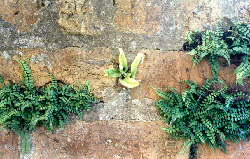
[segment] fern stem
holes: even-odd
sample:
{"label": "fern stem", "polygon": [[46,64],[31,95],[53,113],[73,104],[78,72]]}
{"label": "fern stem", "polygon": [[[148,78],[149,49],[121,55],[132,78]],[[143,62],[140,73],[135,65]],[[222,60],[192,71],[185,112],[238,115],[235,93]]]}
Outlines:
{"label": "fern stem", "polygon": [[192,144],[190,148],[189,157],[189,159],[197,159],[198,158],[197,154],[198,150],[198,144]]}
{"label": "fern stem", "polygon": [[21,152],[24,154],[26,154],[30,152],[32,143],[31,140],[31,135],[29,133],[25,132],[20,134],[21,142]]}
{"label": "fern stem", "polygon": [[209,63],[210,61],[210,64],[212,68],[213,78],[214,80],[218,80],[219,76],[220,69],[220,65],[218,59],[220,57],[215,56],[217,57],[211,57]]}

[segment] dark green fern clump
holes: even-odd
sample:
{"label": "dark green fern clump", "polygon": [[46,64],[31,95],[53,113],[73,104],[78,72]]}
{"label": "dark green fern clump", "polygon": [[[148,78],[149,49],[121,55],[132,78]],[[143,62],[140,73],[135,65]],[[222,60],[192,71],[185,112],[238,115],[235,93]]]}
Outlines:
{"label": "dark green fern clump", "polygon": [[193,60],[195,64],[201,63],[200,62],[205,59],[208,59],[212,67],[212,71],[215,79],[218,79],[219,69],[220,71],[220,65],[219,58],[224,58],[229,66],[231,62],[235,58],[239,58],[240,61],[237,68],[235,72],[236,74],[236,80],[237,84],[243,85],[244,81],[250,74],[249,66],[250,67],[249,61],[250,47],[250,28],[248,24],[241,23],[239,24],[234,24],[228,29],[223,29],[219,27],[215,30],[209,30],[202,32],[190,32],[187,37],[184,46],[184,51],[190,51],[188,54],[193,56]]}
{"label": "dark green fern clump", "polygon": [[[18,61],[21,66],[23,70],[23,79],[22,83],[5,82],[1,76],[0,80],[1,84],[0,93],[0,125],[11,130],[22,137],[25,143],[28,141],[28,137],[30,133],[38,127],[43,126],[49,129],[49,130],[53,130],[58,127],[62,127],[66,123],[69,121],[71,114],[74,114],[82,116],[82,112],[90,109],[93,104],[96,100],[91,91],[90,87],[88,83],[86,85],[78,87],[61,83],[56,80],[53,75],[51,83],[46,85],[42,87],[36,87],[32,76],[32,72],[30,68],[28,63],[24,61]],[[26,150],[23,151],[28,151],[26,144],[24,144],[24,150],[26,146]]]}
{"label": "dark green fern clump", "polygon": [[164,129],[175,138],[181,138],[187,140],[186,145],[188,146],[208,143],[211,147],[226,150],[226,141],[238,142],[246,139],[249,134],[249,107],[250,103],[249,98],[250,96],[248,88],[238,85],[233,87],[229,87],[221,81],[207,80],[203,86],[200,86],[193,82],[187,81],[187,89],[183,93],[179,93],[173,89],[166,92],[156,91],[163,98],[156,103],[156,105],[160,110],[165,120],[171,127]]}

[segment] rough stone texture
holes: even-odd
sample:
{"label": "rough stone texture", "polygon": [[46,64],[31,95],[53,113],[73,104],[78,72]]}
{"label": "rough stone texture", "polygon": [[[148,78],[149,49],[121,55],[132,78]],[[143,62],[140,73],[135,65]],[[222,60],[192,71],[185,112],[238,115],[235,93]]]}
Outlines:
{"label": "rough stone texture", "polygon": [[101,103],[95,106],[93,110],[85,114],[84,119],[85,120],[89,121],[100,120],[130,120],[147,121],[151,121],[160,120],[161,118],[155,106],[155,101],[151,99],[145,98],[141,98],[133,99],[131,96],[130,91],[124,88],[125,89],[117,89],[107,88],[102,92],[101,96],[105,98],[103,98],[104,103]]}
{"label": "rough stone texture", "polygon": [[130,32],[137,34],[147,34],[151,35],[160,31],[160,17],[162,14],[161,10],[162,10],[160,5],[159,4],[158,5],[156,0],[147,0],[143,1],[137,0],[130,0],[126,1],[122,0],[116,0],[117,12],[116,10],[115,23],[119,31]]}
{"label": "rough stone texture", "polygon": [[231,21],[242,21],[249,22],[250,13],[249,10],[249,4],[250,6],[249,0],[239,0],[241,1],[235,0],[191,0],[183,3],[183,6],[185,6],[189,17],[188,20],[188,29],[193,30],[199,29],[202,30],[207,29],[213,27],[220,21],[227,23]]}
{"label": "rough stone texture", "polygon": [[18,146],[19,141],[18,136],[17,136],[10,132],[4,129],[0,128],[0,159],[18,159],[19,157],[19,144]]}
{"label": "rough stone texture", "polygon": [[39,17],[39,10],[41,6],[39,5],[42,5],[33,0],[1,0],[0,10],[0,14],[1,16],[4,20],[13,24],[17,27],[19,31],[30,31],[31,28],[32,30],[32,25],[33,25],[38,21]]}
{"label": "rough stone texture", "polygon": [[[111,87],[115,85],[115,79],[109,78],[104,76],[104,70],[114,66],[112,66],[113,55],[110,50],[106,48],[98,48],[88,51],[83,49],[77,48],[66,48],[57,51],[53,53],[42,50],[27,49],[17,50],[12,50],[3,52],[0,58],[1,65],[0,66],[0,73],[4,75],[8,81],[9,80],[20,81],[22,76],[18,63],[10,59],[25,59],[30,58],[34,78],[36,81],[37,85],[43,85],[49,82],[50,78],[48,73],[54,74],[57,79],[63,81],[63,82],[78,85],[76,84],[84,83],[88,80],[90,81],[96,95],[100,98],[100,94],[104,89],[106,87]],[[8,65],[8,69],[4,68]]]}
{"label": "rough stone texture", "polygon": [[176,141],[169,138],[160,128],[166,126],[161,122],[146,122],[148,123],[140,122],[109,121],[99,121],[90,123],[86,123],[78,120],[76,123],[67,126],[65,130],[60,130],[53,134],[47,131],[40,130],[33,134],[34,150],[31,159],[42,159],[46,158],[61,159],[177,159],[175,158],[186,159],[186,155],[179,155],[178,153],[182,145],[182,141]]}
{"label": "rough stone texture", "polygon": [[249,159],[250,153],[250,143],[248,142],[242,142],[238,144],[229,143],[228,150],[228,152],[226,153],[223,152],[218,150],[214,150],[205,145],[203,145],[199,147],[198,156],[199,159]]}
{"label": "rough stone texture", "polygon": [[[3,0],[3,4],[0,9],[0,50],[24,48],[39,48],[52,50],[60,48],[71,47],[82,47],[86,48],[101,47],[108,47],[113,48],[122,47],[134,53],[143,48],[149,49],[172,50],[177,50],[181,49],[183,44],[186,31],[200,29],[202,30],[213,27],[219,20],[227,24],[231,21],[240,21],[249,22],[249,0],[177,0],[158,0],[148,0],[144,1],[136,0],[78,0],[27,0],[23,1],[11,0]],[[17,15],[13,16],[16,11],[21,11]],[[27,32],[17,32],[19,31],[29,31]],[[30,7],[26,7],[28,3]]]}
{"label": "rough stone texture", "polygon": [[[194,80],[200,84],[211,75],[210,67],[206,61],[194,67],[190,57],[181,52],[185,34],[190,30],[214,28],[218,22],[222,22],[225,26],[230,25],[231,21],[250,22],[250,0],[244,0],[1,0],[0,5],[0,72],[7,80],[20,81],[22,75],[19,67],[13,59],[30,59],[34,77],[38,85],[42,85],[50,81],[48,72],[52,73],[60,80],[73,84],[83,83],[89,79],[96,95],[101,98],[102,102],[96,105],[94,109],[86,114],[85,119],[89,121],[102,120],[124,120],[119,122],[112,121],[106,122],[80,123],[69,125],[67,129],[56,134],[52,134],[42,131],[34,134],[35,148],[29,158],[43,158],[47,153],[59,158],[64,157],[81,158],[81,154],[86,153],[86,157],[99,158],[103,156],[107,158],[115,151],[121,155],[110,158],[146,158],[150,159],[159,158],[169,159],[168,155],[174,155],[176,151],[168,150],[166,144],[162,146],[164,140],[160,140],[163,132],[159,130],[153,130],[161,125],[154,122],[125,122],[125,120],[155,121],[161,119],[154,106],[154,101],[157,97],[153,88],[175,87],[180,91],[184,89],[181,84],[180,80]],[[142,81],[140,86],[132,90],[123,89],[115,79],[104,77],[103,71],[114,66],[117,61],[118,53],[117,48],[123,48],[130,62],[131,62],[138,52],[146,53],[146,59],[139,69],[138,79]],[[234,73],[235,65],[228,67],[222,67],[220,77],[230,83],[234,81]],[[17,146],[16,137],[4,132],[1,141],[6,144],[11,143]],[[119,146],[100,144],[104,137],[113,137],[117,140]],[[86,132],[90,139],[85,141],[90,144],[88,153],[78,140]],[[232,149],[237,154],[249,153],[241,150],[239,144]],[[124,141],[132,143],[127,147],[119,147]],[[209,156],[206,152],[210,153],[209,149],[204,148],[205,157]],[[19,158],[7,152],[7,157]],[[122,127],[127,128],[129,131],[121,131]],[[160,146],[154,145],[154,142],[160,143]],[[86,128],[80,129],[77,124]],[[59,150],[53,149],[60,145]],[[101,149],[95,152],[94,148]],[[91,140],[97,141],[92,144]],[[156,138],[157,134],[161,137]],[[13,152],[8,150],[4,149],[8,152]]]}
{"label": "rough stone texture", "polygon": [[112,1],[101,1],[103,2],[98,1],[78,0],[79,1],[71,0],[60,0],[61,5],[60,10],[60,16],[58,22],[61,27],[65,29],[65,31],[76,34],[82,34],[93,35],[100,34],[104,29],[105,31],[105,24],[109,22],[110,21],[107,16],[104,15],[106,14],[111,14],[107,11],[113,11],[112,7],[111,9],[103,8],[104,7],[109,7],[108,3]]}
{"label": "rough stone texture", "polygon": [[[135,98],[150,98],[154,99],[158,97],[155,92],[155,88],[159,88],[163,89],[167,87],[171,87],[175,88],[180,91],[185,90],[185,87],[181,81],[187,80],[191,80],[201,84],[207,79],[212,77],[211,69],[209,64],[205,61],[195,66],[192,62],[192,58],[184,52],[175,52],[177,51],[166,52],[151,50],[143,50],[139,53],[145,53],[146,57],[143,64],[141,64],[139,70],[138,74],[137,79],[141,81],[140,86],[136,88],[131,90],[132,96]],[[220,78],[230,83],[234,83],[235,79],[234,71],[236,66],[232,65],[229,67],[221,67]]]}
{"label": "rough stone texture", "polygon": [[115,79],[111,79],[104,76],[104,70],[110,68],[108,67],[113,67],[112,64],[113,57],[110,50],[106,48],[97,48],[90,51],[86,51],[82,49],[76,48],[69,48],[61,50],[53,54],[53,58],[54,66],[52,69],[52,73],[59,79],[64,81],[67,83],[77,84],[79,82],[86,82],[88,79],[92,85],[96,95],[99,96],[100,91],[107,87],[111,87],[115,85]]}

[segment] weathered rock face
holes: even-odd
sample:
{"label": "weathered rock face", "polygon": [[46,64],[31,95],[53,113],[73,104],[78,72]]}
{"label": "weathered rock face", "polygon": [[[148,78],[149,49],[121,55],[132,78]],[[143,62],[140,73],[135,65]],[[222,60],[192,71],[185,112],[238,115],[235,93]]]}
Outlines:
{"label": "weathered rock face", "polygon": [[151,159],[173,159],[185,157],[185,155],[179,155],[178,153],[182,145],[182,142],[177,142],[169,138],[160,128],[166,126],[161,122],[135,122],[113,121],[103,121],[88,123],[79,121],[66,127],[65,130],[60,130],[53,134],[46,131],[40,130],[33,134],[34,142],[34,151],[31,157],[35,159],[45,158],[66,159],[70,158],[83,159],[93,159],[91,158],[100,159],[142,159],[146,158]]}
{"label": "weathered rock face", "polygon": [[212,159],[210,158],[217,159],[248,159],[250,155],[250,142],[242,142],[238,144],[229,143],[228,146],[228,152],[226,153],[223,152],[218,150],[214,150],[210,148],[207,146],[203,145],[199,147],[198,154],[199,159]]}
{"label": "weathered rock face", "polygon": [[30,0],[28,1],[6,0],[2,0],[1,3],[0,10],[0,14],[4,20],[11,23],[16,25],[17,29],[20,31],[29,31],[31,30],[33,25],[38,21],[39,17],[39,10],[42,6],[43,5],[35,1]]}
{"label": "weathered rock face", "polygon": [[104,103],[97,104],[92,111],[86,113],[84,119],[88,121],[99,120],[128,120],[147,121],[151,121],[160,120],[161,118],[155,106],[154,105],[155,101],[151,99],[147,98],[140,98],[134,99],[131,95],[130,91],[125,89],[120,89],[122,90],[116,89],[108,88],[103,91],[101,96],[103,96]]}
{"label": "weathered rock face", "polygon": [[[173,0],[169,1],[161,0],[160,1],[150,0],[143,1],[137,0],[105,0],[101,1],[95,0],[35,0],[27,0],[23,1],[11,0],[3,0],[3,5],[1,5],[0,12],[3,21],[0,21],[0,37],[1,43],[0,48],[4,50],[12,48],[38,48],[55,49],[69,47],[82,47],[86,48],[101,47],[108,47],[112,48],[123,47],[130,51],[135,52],[143,48],[147,49],[178,50],[182,48],[185,35],[188,30],[204,29],[213,27],[219,21],[226,23],[230,23],[230,21],[242,21],[249,22],[249,0],[192,0]],[[16,32],[17,30],[29,32]],[[18,15],[13,15],[16,11]],[[30,7],[26,7],[28,3]]]}
{"label": "weathered rock face", "polygon": [[110,22],[107,15],[104,14],[109,14],[115,9],[113,8],[108,9],[103,11],[103,7],[109,7],[108,2],[108,1],[104,2],[96,1],[81,0],[77,1],[73,0],[60,0],[60,6],[61,4],[58,23],[64,30],[71,33],[76,34],[94,35],[102,33],[106,28]]}
{"label": "weathered rock face", "polygon": [[244,0],[240,1],[234,0],[192,0],[191,1],[187,1],[182,5],[186,6],[186,8],[190,17],[188,21],[188,27],[190,30],[194,30],[198,29],[202,30],[213,27],[220,21],[224,22],[225,23],[230,23],[230,21],[242,21],[249,22],[249,16],[250,18],[249,9],[249,0]]}
{"label": "weathered rock face", "polygon": [[[158,97],[157,96],[154,89],[161,88],[170,87],[175,88],[180,91],[186,90],[184,83],[185,80],[189,80],[194,81],[201,84],[207,79],[212,78],[212,75],[210,65],[205,61],[195,66],[192,62],[192,57],[188,56],[185,52],[181,52],[173,51],[165,52],[154,50],[143,50],[139,53],[145,53],[146,57],[143,64],[140,66],[137,78],[141,81],[141,86],[131,90],[132,96],[136,98],[141,98],[145,97],[154,99]],[[220,78],[226,81],[230,84],[233,84],[235,80],[235,76],[234,72],[236,65],[232,65],[229,67],[221,67]]]}
{"label": "weathered rock face", "polygon": [[[49,158],[118,158],[122,159],[131,158],[166,159],[182,157],[187,159],[187,156],[175,156],[180,147],[173,149],[167,145],[175,145],[179,143],[167,137],[165,133],[158,129],[164,125],[158,122],[161,118],[154,105],[155,99],[157,99],[154,88],[176,87],[180,92],[185,89],[180,81],[185,80],[191,80],[201,83],[211,76],[210,65],[205,62],[198,65],[193,65],[191,57],[181,51],[186,33],[191,30],[214,28],[218,22],[222,22],[225,26],[230,25],[232,21],[239,22],[250,22],[250,0],[244,0],[1,0],[0,5],[0,73],[8,80],[19,82],[22,76],[21,70],[14,59],[29,59],[37,85],[42,85],[50,81],[49,73],[53,73],[59,80],[72,84],[84,83],[89,80],[96,96],[103,102],[96,105],[92,111],[86,113],[85,119],[92,123],[77,122],[54,134],[39,129],[33,136],[34,146],[32,153],[24,157],[36,159],[51,157]],[[129,90],[122,87],[116,80],[104,76],[104,70],[116,66],[118,59],[118,48],[123,48],[130,62],[134,59],[137,53],[143,53],[147,56],[139,69],[137,79],[141,81],[139,87]],[[0,158],[19,158],[18,141],[16,136],[4,131],[0,137],[1,146]],[[229,83],[234,83],[234,73],[235,65],[228,67],[221,67],[220,78],[225,80]],[[234,145],[231,152],[239,158],[244,158],[242,154],[249,154],[250,150],[247,148],[243,151],[239,149],[240,145]],[[199,154],[201,158],[208,158],[210,154],[216,159],[218,152],[213,153],[207,147],[202,147]],[[231,157],[221,154],[224,158]],[[134,119],[138,122],[130,122]]]}
{"label": "weathered rock face", "polygon": [[[90,81],[93,87],[94,91],[98,96],[105,87],[111,87],[115,85],[115,80],[104,76],[104,70],[114,66],[112,66],[113,55],[110,50],[106,48],[97,48],[93,50],[88,51],[83,49],[75,48],[68,48],[64,49],[58,50],[53,53],[43,50],[26,49],[22,49],[18,51],[4,51],[2,54],[4,55],[0,59],[2,66],[0,64],[1,72],[6,78],[8,80],[21,81],[22,73],[17,63],[9,59],[24,59],[30,58],[31,63],[31,67],[33,71],[33,75],[38,86],[39,85],[43,85],[49,82],[50,78],[49,73],[54,74],[57,79],[62,81],[66,83],[77,84],[85,83],[88,79]],[[8,65],[8,69],[4,68]]]}
{"label": "weathered rock face", "polygon": [[0,129],[0,158],[3,159],[15,159],[19,158],[19,148],[18,143],[19,145],[19,140],[17,136],[10,132],[1,128]]}
{"label": "weathered rock face", "polygon": [[143,34],[152,35],[160,31],[160,26],[161,28],[160,22],[160,18],[162,14],[162,8],[156,0],[144,0],[146,1],[131,0],[125,1],[121,0],[117,0],[116,2],[117,10],[116,9],[115,23],[117,27],[118,30],[124,32],[129,32],[137,34]]}

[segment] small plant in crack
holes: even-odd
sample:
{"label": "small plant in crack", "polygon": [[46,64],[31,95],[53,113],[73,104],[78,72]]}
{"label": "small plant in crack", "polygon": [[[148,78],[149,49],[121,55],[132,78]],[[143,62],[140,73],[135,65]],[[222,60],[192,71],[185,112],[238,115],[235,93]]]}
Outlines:
{"label": "small plant in crack", "polygon": [[198,64],[205,59],[207,59],[211,65],[214,79],[218,79],[220,69],[221,61],[220,59],[224,59],[229,66],[231,63],[236,64],[237,67],[235,71],[236,77],[236,83],[244,86],[244,81],[249,77],[250,71],[250,64],[249,60],[250,50],[250,28],[249,24],[243,23],[236,23],[225,30],[220,26],[214,30],[208,30],[201,32],[197,31],[195,32],[191,32],[187,35],[185,45],[184,43],[183,49],[190,52],[187,53],[193,57],[193,63]]}
{"label": "small plant in crack", "polygon": [[220,149],[226,152],[227,150],[228,141],[237,143],[242,141],[246,141],[249,137],[249,132],[250,128],[249,123],[250,93],[247,85],[236,85],[228,86],[225,82],[220,80],[209,79],[202,85],[187,80],[185,84],[186,88],[184,92],[180,93],[175,88],[170,88],[165,91],[157,90],[157,93],[161,98],[156,104],[160,111],[163,117],[163,119],[169,126],[163,129],[174,138],[177,139],[183,139],[186,141],[183,147],[183,153],[190,149],[190,155],[189,159],[194,159],[197,155],[197,146],[201,144],[207,144],[211,147]]}
{"label": "small plant in crack", "polygon": [[15,83],[11,81],[6,81],[0,74],[0,125],[12,131],[21,137],[21,147],[22,153],[29,153],[31,149],[31,133],[39,127],[44,127],[53,132],[57,128],[64,127],[71,119],[71,115],[77,115],[82,119],[84,112],[91,109],[92,107],[97,101],[93,94],[89,82],[84,85],[76,86],[68,84],[60,83],[60,81],[55,78],[55,76],[51,75],[51,82],[48,84],[40,87],[36,86],[29,63],[25,61],[17,60],[21,67],[23,72],[23,81],[19,83]]}
{"label": "small plant in crack", "polygon": [[144,54],[140,53],[136,56],[130,67],[129,68],[128,63],[125,55],[122,49],[120,47],[119,49],[119,53],[120,51],[119,58],[119,68],[114,68],[106,70],[105,69],[106,76],[112,77],[115,78],[119,78],[119,82],[124,86],[128,88],[133,88],[139,86],[139,81],[138,81],[135,79],[139,64],[142,63],[142,62],[144,58]]}

